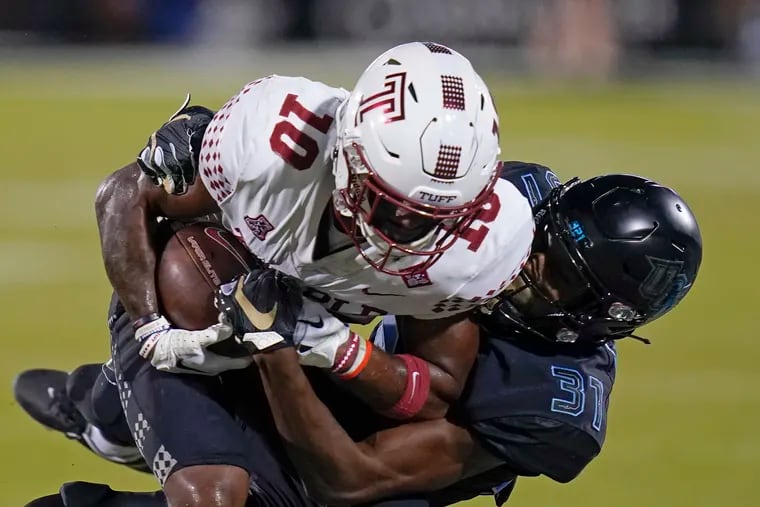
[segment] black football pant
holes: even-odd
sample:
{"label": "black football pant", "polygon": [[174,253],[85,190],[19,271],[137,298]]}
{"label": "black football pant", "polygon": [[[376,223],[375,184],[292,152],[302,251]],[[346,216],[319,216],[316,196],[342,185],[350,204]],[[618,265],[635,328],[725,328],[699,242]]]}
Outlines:
{"label": "black football pant", "polygon": [[[69,385],[69,392],[90,390],[90,397],[78,395],[84,400],[76,402],[86,419],[112,441],[124,444],[134,442],[162,486],[171,474],[187,466],[219,464],[237,466],[246,470],[251,477],[249,506],[262,507],[311,507],[317,505],[308,498],[283,449],[271,416],[258,372],[254,368],[226,373],[218,377],[172,374],[158,371],[139,355],[130,319],[115,295],[110,305],[108,323],[111,336],[112,360],[103,367],[93,384],[92,376],[83,375],[81,380],[89,385]],[[359,440],[389,425],[398,423],[383,418],[331,382],[320,372],[307,372],[317,394],[354,439]],[[477,495],[458,491],[453,495],[448,491],[408,498],[388,500],[370,504],[375,507],[435,507],[449,504]],[[118,502],[120,492],[109,499]]]}
{"label": "black football pant", "polygon": [[94,385],[86,418],[107,436],[118,442],[133,441],[162,486],[171,474],[186,467],[196,465],[229,465],[244,468],[251,476],[251,505],[266,507],[310,507],[315,505],[307,496],[286,455],[271,417],[258,373],[254,368],[226,373],[217,377],[172,374],[158,371],[138,354],[139,343],[135,340],[130,318],[115,295],[109,309],[109,329],[111,337],[112,369],[104,368]]}

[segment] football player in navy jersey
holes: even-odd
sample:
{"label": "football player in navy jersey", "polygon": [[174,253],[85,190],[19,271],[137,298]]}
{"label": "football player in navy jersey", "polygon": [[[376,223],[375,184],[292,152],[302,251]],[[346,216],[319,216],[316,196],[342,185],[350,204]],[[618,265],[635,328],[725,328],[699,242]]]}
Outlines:
{"label": "football player in navy jersey", "polygon": [[[573,479],[601,449],[606,429],[606,413],[615,372],[614,340],[628,336],[638,327],[662,315],[680,301],[694,282],[701,258],[701,240],[694,216],[675,192],[645,179],[624,175],[604,176],[555,188],[558,179],[542,165],[507,162],[502,176],[512,181],[535,205],[537,233],[534,249],[520,277],[498,298],[490,302],[476,316],[486,334],[465,390],[445,419],[396,425],[371,414],[346,393],[310,384],[300,367],[293,349],[286,348],[256,356],[274,421],[286,445],[288,455],[311,496],[321,503],[348,505],[413,494],[417,496],[382,502],[378,505],[445,505],[484,493],[495,493],[498,504],[505,502],[519,475],[545,475],[563,483]],[[403,339],[398,340],[393,319],[388,316],[372,335],[376,344],[391,352],[404,353]],[[108,491],[108,505],[154,505],[149,503],[127,503],[127,498]],[[255,492],[282,501],[282,491]],[[263,500],[262,505],[279,505],[276,500]]]}
{"label": "football player in navy jersey", "polygon": [[[316,396],[299,366],[294,350],[284,349],[256,356],[274,419],[309,493],[329,504],[352,505],[388,496],[428,491],[409,505],[447,505],[487,491],[496,492],[499,505],[504,502],[519,475],[545,475],[559,482],[572,481],[601,450],[606,432],[606,415],[615,374],[615,340],[631,336],[637,328],[671,311],[693,285],[701,261],[702,245],[697,221],[686,204],[673,190],[636,176],[607,175],[556,187],[536,208],[536,236],[532,252],[518,280],[476,315],[486,333],[465,391],[446,418],[397,426],[376,432],[360,442],[354,442]],[[389,348],[394,329],[388,317],[375,336]]]}

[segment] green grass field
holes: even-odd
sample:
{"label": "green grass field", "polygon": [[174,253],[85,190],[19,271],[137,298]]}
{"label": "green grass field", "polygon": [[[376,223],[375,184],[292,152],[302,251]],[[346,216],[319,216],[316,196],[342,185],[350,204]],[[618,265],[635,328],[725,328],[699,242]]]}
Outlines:
{"label": "green grass field", "polygon": [[[682,306],[662,321],[645,330],[655,343],[648,347],[632,341],[620,344],[618,381],[612,399],[606,448],[575,482],[561,486],[543,478],[521,480],[510,506],[714,507],[749,507],[758,504],[755,488],[760,471],[760,345],[755,308],[760,248],[755,206],[760,202],[760,88],[757,83],[673,81],[599,85],[548,83],[500,79],[490,80],[500,106],[504,158],[539,161],[553,167],[564,179],[607,172],[632,172],[652,177],[679,190],[699,217],[706,248],[700,278]],[[109,289],[101,263],[92,203],[99,180],[134,157],[148,133],[173,111],[185,90],[176,76],[136,75],[136,70],[99,64],[65,65],[0,65],[0,293],[2,344],[0,366],[0,507],[15,507],[72,479],[106,481],[121,489],[155,488],[153,479],[98,460],[78,445],[45,431],[25,417],[11,398],[11,382],[17,371],[34,367],[71,368],[82,362],[103,360],[107,355],[106,311]],[[196,101],[217,107],[244,82],[230,77],[227,83],[195,91]],[[493,505],[486,498],[471,505]]]}

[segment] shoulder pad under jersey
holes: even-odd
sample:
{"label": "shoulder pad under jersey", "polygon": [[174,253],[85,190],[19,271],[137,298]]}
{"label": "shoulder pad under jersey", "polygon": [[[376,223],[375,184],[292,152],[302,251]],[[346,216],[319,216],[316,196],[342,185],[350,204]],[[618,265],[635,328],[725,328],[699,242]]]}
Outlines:
{"label": "shoulder pad under jersey", "polygon": [[560,180],[554,172],[549,168],[539,164],[516,161],[505,161],[502,165],[502,171],[500,177],[509,181],[528,199],[532,207],[534,207],[547,197],[551,189],[560,185]]}

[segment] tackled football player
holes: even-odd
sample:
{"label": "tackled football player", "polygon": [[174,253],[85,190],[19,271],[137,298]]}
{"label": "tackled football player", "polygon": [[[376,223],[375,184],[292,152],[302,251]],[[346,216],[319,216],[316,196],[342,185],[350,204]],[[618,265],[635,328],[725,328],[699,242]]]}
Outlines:
{"label": "tackled football player", "polygon": [[[467,319],[466,312],[513,281],[530,249],[533,227],[531,208],[514,186],[498,177],[498,121],[489,91],[466,59],[449,48],[431,43],[409,43],[387,51],[366,68],[352,93],[304,79],[273,76],[249,83],[215,115],[201,107],[184,108],[151,137],[139,160],[108,177],[99,188],[96,208],[106,271],[118,297],[111,305],[112,354],[118,385],[131,431],[146,462],[151,464],[172,503],[207,505],[211,497],[221,505],[242,505],[248,493],[251,457],[243,455],[233,435],[239,429],[210,393],[218,388],[216,380],[169,373],[213,373],[246,366],[251,358],[222,358],[205,348],[232,335],[229,326],[220,324],[201,331],[176,330],[160,312],[154,279],[156,259],[151,238],[157,217],[194,217],[221,210],[224,224],[263,260],[309,287],[307,295],[346,319],[368,319],[383,313],[398,315],[411,355],[374,354],[373,369],[386,372],[382,386],[357,380],[350,386],[377,410],[397,419],[442,417],[459,396],[478,349],[478,328]],[[325,341],[304,322],[294,334],[310,352],[301,359],[307,364],[336,368],[337,374],[355,377],[365,367],[370,349],[353,334]],[[257,288],[256,279],[240,278],[230,301],[240,309]],[[275,345],[268,330],[247,337],[258,351]],[[188,434],[205,436],[188,445]]]}
{"label": "tackled football player", "polygon": [[[299,474],[313,499],[332,505],[349,505],[412,494],[417,496],[381,501],[378,505],[428,506],[449,504],[480,494],[494,494],[499,505],[506,501],[519,475],[545,475],[563,483],[572,479],[600,452],[606,432],[606,414],[615,374],[615,340],[630,336],[638,327],[659,318],[679,303],[694,283],[701,260],[701,239],[696,220],[684,201],[672,190],[636,176],[608,175],[581,182],[573,181],[551,191],[536,209],[537,232],[533,252],[516,282],[475,313],[485,335],[464,393],[444,419],[381,427],[361,417],[362,407],[340,393],[329,400],[330,410],[344,415],[338,422],[315,394],[301,370],[294,348],[266,351],[256,356],[272,413]],[[506,173],[521,181],[525,195],[541,198],[546,180],[555,176],[536,165],[506,164]],[[373,336],[375,343],[390,351],[403,352],[403,337],[397,337],[393,317],[385,317]],[[267,295],[282,305],[294,300],[285,284]],[[232,319],[242,322],[239,335],[251,330],[243,319]],[[348,436],[366,433],[358,443]],[[266,277],[266,269],[259,268],[255,276]],[[122,494],[109,492],[111,500]]]}

